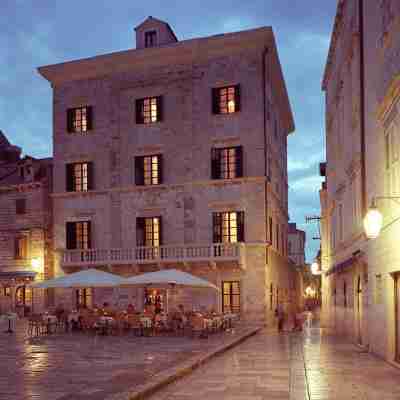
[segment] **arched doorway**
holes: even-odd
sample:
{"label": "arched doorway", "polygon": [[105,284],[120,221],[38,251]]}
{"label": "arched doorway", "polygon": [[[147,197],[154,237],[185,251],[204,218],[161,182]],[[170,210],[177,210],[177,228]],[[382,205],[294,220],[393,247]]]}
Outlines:
{"label": "arched doorway", "polygon": [[356,302],[357,306],[356,313],[356,317],[357,339],[359,344],[362,345],[363,342],[362,337],[362,315],[363,311],[362,298],[362,282],[360,274],[357,279],[356,294]]}
{"label": "arched doorway", "polygon": [[20,316],[24,316],[28,314],[32,311],[33,305],[33,297],[32,288],[29,288],[24,285],[16,288],[15,295],[15,303],[16,309]]}

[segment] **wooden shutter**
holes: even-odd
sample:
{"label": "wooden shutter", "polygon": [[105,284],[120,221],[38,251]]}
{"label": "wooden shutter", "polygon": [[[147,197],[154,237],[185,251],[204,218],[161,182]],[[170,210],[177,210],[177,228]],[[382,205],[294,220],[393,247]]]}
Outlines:
{"label": "wooden shutter", "polygon": [[219,100],[219,89],[217,88],[212,88],[212,113],[214,114],[218,114],[220,113]]}
{"label": "wooden shutter", "polygon": [[15,237],[14,240],[14,257],[15,259],[19,259],[20,258],[19,243],[20,237]]}
{"label": "wooden shutter", "polygon": [[220,213],[213,213],[213,243],[221,243],[222,241],[222,214]]}
{"label": "wooden shutter", "polygon": [[162,217],[160,216],[156,217],[158,218],[159,224],[159,238],[160,246],[163,245],[163,230]]}
{"label": "wooden shutter", "polygon": [[66,248],[69,249],[76,249],[77,247],[76,234],[76,223],[74,222],[67,222],[66,225]]}
{"label": "wooden shutter", "polygon": [[87,165],[87,172],[88,186],[88,190],[93,190],[94,188],[94,167],[93,162],[88,162]]}
{"label": "wooden shutter", "polygon": [[213,148],[211,150],[211,179],[220,179],[221,177],[221,149]]}
{"label": "wooden shutter", "polygon": [[93,128],[93,110],[92,106],[87,106],[86,108],[87,126],[87,130],[92,130]]}
{"label": "wooden shutter", "polygon": [[157,155],[158,159],[158,183],[161,184],[163,183],[163,158],[162,154],[158,154],[160,155]]}
{"label": "wooden shutter", "polygon": [[238,242],[244,242],[245,240],[244,229],[245,231],[244,222],[244,212],[242,211],[238,212],[237,213],[237,236]]}
{"label": "wooden shutter", "polygon": [[269,240],[271,245],[273,245],[273,222],[272,217],[269,217]]}
{"label": "wooden shutter", "polygon": [[67,110],[67,132],[71,133],[74,132],[73,119],[74,121],[74,109],[70,109],[72,108],[68,109]]}
{"label": "wooden shutter", "polygon": [[144,185],[144,157],[135,157],[135,184],[138,185]]}
{"label": "wooden shutter", "polygon": [[236,112],[240,111],[241,107],[240,89],[240,85],[239,84],[234,86],[235,88],[235,112]]}
{"label": "wooden shutter", "polygon": [[236,166],[236,177],[243,177],[243,155],[242,146],[239,146],[235,148]]}
{"label": "wooden shutter", "polygon": [[138,124],[142,124],[144,123],[143,108],[143,99],[137,99],[136,102],[136,123]]}
{"label": "wooden shutter", "polygon": [[89,249],[92,247],[92,239],[91,235],[92,237],[91,221],[86,221],[85,223],[87,224],[88,240],[88,241],[87,245]]}
{"label": "wooden shutter", "polygon": [[136,238],[137,246],[144,246],[145,244],[145,218],[139,217],[136,220]]}
{"label": "wooden shutter", "polygon": [[163,121],[163,113],[164,115],[163,108],[163,96],[158,96],[157,98],[156,96],[157,112],[157,120],[158,122]]}
{"label": "wooden shutter", "polygon": [[67,192],[71,192],[74,191],[74,164],[66,164],[66,190]]}

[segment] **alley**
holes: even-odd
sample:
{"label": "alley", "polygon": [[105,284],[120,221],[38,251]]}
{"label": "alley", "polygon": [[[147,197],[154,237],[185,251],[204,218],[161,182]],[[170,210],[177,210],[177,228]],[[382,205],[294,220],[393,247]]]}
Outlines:
{"label": "alley", "polygon": [[246,342],[212,361],[185,378],[174,383],[152,396],[151,400],[231,399],[274,400],[348,400],[352,399],[363,400],[398,400],[400,396],[400,371],[349,343],[337,337],[326,335],[317,328],[306,330],[305,335],[295,334],[285,334],[278,336],[275,332],[264,331]]}

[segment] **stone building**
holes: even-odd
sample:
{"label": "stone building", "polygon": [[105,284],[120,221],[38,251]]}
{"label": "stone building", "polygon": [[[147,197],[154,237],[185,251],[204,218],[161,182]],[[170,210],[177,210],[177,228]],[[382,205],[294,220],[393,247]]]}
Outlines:
{"label": "stone building", "polygon": [[[400,111],[400,43],[396,39],[400,32],[400,2],[393,0],[365,1],[357,0],[339,0],[338,8],[322,87],[326,94],[326,134],[327,152],[326,183],[320,193],[322,213],[325,224],[322,249],[324,274],[323,285],[324,290],[323,308],[328,314],[324,322],[337,332],[345,335],[391,362],[400,362],[400,255],[396,239],[400,233],[399,215],[400,209],[393,196],[399,196],[399,164],[398,160]],[[363,230],[363,219],[373,202],[383,214],[383,227],[379,237],[374,240],[367,240]]]}
{"label": "stone building", "polygon": [[0,130],[0,312],[17,311],[21,316],[31,311],[41,311],[46,304],[44,293],[40,290],[36,290],[33,297],[32,289],[26,287],[28,283],[34,280],[40,280],[52,277],[53,262],[52,258],[51,211],[50,196],[52,173],[51,169],[52,163],[52,158],[37,159],[27,156],[21,157],[21,148],[11,144]]}
{"label": "stone building", "polygon": [[221,288],[221,293],[206,293],[193,290],[147,291],[138,289],[102,290],[81,290],[75,294],[77,302],[98,304],[106,300],[115,304],[135,303],[138,308],[157,297],[168,308],[178,303],[241,313],[247,319],[263,321],[272,316],[276,302],[288,300],[293,284],[292,271],[288,268],[287,247],[288,215],[287,188],[287,137],[295,128],[272,29],[268,27],[189,40],[179,41],[168,24],[150,16],[136,28],[136,49],[98,56],[39,68],[39,73],[51,83],[53,90],[54,190],[53,199],[55,247],[59,255],[54,266],[57,275],[89,267],[103,268],[125,276],[166,268],[179,268],[210,280]]}
{"label": "stone building", "polygon": [[306,235],[304,231],[297,229],[296,223],[289,223],[288,236],[288,256],[294,263],[297,266],[303,267],[305,264],[305,243]]}

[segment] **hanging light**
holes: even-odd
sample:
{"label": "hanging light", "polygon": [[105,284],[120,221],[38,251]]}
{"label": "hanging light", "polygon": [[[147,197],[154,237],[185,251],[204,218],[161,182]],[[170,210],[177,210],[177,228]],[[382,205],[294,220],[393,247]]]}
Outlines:
{"label": "hanging light", "polygon": [[311,265],[311,271],[313,275],[318,275],[320,273],[319,266],[318,262],[316,261],[314,261]]}
{"label": "hanging light", "polygon": [[364,225],[365,235],[370,239],[374,239],[378,237],[380,233],[383,223],[383,217],[381,213],[376,206],[374,200],[363,221]]}

